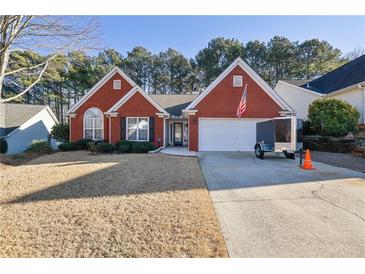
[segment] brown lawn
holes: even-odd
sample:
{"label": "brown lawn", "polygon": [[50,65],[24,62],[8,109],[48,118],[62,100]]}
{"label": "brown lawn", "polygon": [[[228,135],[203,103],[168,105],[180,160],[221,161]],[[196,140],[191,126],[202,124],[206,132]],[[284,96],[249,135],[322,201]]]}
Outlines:
{"label": "brown lawn", "polygon": [[155,154],[101,155],[94,156],[86,152],[62,152],[37,158],[18,166],[1,165],[0,182],[0,257],[226,257],[227,253],[215,214],[197,160],[193,158],[186,158]]}

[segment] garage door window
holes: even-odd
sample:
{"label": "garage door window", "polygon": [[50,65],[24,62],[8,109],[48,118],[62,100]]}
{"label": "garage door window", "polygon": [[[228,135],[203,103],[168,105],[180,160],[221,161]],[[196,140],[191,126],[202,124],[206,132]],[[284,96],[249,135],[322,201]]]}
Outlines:
{"label": "garage door window", "polygon": [[148,137],[149,131],[148,133],[149,118],[147,117],[128,117],[127,120],[127,129],[128,127],[127,134],[127,140],[136,141],[148,141],[149,135]]}

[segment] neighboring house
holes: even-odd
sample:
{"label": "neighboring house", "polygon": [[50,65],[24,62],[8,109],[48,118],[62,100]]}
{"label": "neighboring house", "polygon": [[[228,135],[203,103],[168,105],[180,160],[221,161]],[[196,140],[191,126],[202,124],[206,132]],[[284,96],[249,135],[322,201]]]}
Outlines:
{"label": "neighboring house", "polygon": [[44,105],[34,105],[18,104],[2,103],[0,106],[0,137],[6,139],[8,144],[8,154],[20,153],[27,149],[33,140],[47,140],[53,126],[59,122],[50,108]]}
{"label": "neighboring house", "polygon": [[[168,145],[179,145],[188,146],[191,151],[252,151],[256,140],[256,122],[270,118],[293,113],[289,105],[261,78],[240,58],[238,58],[199,95],[150,95],[145,92],[117,67],[113,69],[67,112],[70,126],[70,141],[76,141],[83,138],[98,140],[103,139],[114,144],[120,140],[151,141],[158,147],[164,147]],[[238,119],[236,113],[244,88],[247,83],[247,108],[242,118]]]}
{"label": "neighboring house", "polygon": [[357,109],[360,113],[359,123],[364,124],[365,122],[365,55],[360,57],[324,75],[317,79],[311,81],[307,80],[290,81],[282,80],[277,83],[275,90],[296,112],[296,115],[300,118],[306,120],[307,118],[309,105],[316,99],[323,98],[333,98],[340,99],[349,103]]}

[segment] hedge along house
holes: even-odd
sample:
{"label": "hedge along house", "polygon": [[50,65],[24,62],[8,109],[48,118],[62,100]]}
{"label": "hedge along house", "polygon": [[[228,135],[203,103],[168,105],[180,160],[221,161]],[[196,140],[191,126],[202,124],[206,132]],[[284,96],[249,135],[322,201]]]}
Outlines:
{"label": "hedge along house", "polygon": [[[233,151],[252,151],[256,140],[256,122],[281,115],[293,114],[292,110],[241,58],[237,58],[206,90],[199,95],[150,95],[145,92],[124,73],[118,68],[114,68],[66,113],[69,118],[70,132],[70,141],[76,141],[83,138],[107,141],[114,144],[120,140],[145,141],[152,141],[156,147],[164,147],[168,145],[187,146],[193,151],[220,151],[224,150]],[[236,113],[245,84],[247,84],[247,108],[242,118],[237,118]]]}

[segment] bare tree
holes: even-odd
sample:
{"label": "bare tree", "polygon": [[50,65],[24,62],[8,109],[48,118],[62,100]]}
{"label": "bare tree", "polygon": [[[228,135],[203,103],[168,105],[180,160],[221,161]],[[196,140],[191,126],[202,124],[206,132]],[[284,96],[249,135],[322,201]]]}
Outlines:
{"label": "bare tree", "polygon": [[[28,16],[16,15],[14,16],[0,16],[0,102],[9,102],[25,94],[35,86],[42,78],[50,63],[57,55],[66,53],[71,50],[82,50],[96,48],[98,24],[96,18],[69,16]],[[45,53],[46,57],[37,63],[31,62],[20,67],[10,69],[9,62],[11,55],[16,51],[32,51]],[[13,79],[22,74],[32,77],[30,83],[14,96],[4,99],[3,96],[3,87],[6,79]]]}
{"label": "bare tree", "polygon": [[355,59],[365,54],[365,48],[364,48],[360,46],[359,46],[355,48],[350,52],[345,55],[346,56],[344,57],[350,61]]}

